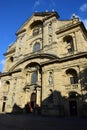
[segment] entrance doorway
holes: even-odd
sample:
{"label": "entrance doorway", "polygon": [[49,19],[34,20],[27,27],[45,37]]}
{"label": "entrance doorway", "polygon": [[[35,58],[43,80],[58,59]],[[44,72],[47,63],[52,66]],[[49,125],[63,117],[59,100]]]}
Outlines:
{"label": "entrance doorway", "polygon": [[69,102],[70,114],[72,116],[77,116],[77,105],[76,100],[70,100]]}
{"label": "entrance doorway", "polygon": [[30,104],[32,111],[35,109],[36,105],[36,93],[32,93],[31,96]]}
{"label": "entrance doorway", "polygon": [[2,112],[6,111],[5,110],[5,108],[6,102],[3,102],[2,108]]}

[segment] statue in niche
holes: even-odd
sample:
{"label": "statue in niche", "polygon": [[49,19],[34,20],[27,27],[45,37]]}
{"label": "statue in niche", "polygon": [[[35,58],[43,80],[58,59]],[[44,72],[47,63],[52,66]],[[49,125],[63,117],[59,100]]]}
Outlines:
{"label": "statue in niche", "polygon": [[49,85],[52,85],[53,83],[53,72],[49,72],[49,78],[48,82],[49,80]]}

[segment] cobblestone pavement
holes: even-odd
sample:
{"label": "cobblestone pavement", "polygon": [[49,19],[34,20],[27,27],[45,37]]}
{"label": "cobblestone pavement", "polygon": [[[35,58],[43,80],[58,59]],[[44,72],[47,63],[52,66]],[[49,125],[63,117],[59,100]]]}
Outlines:
{"label": "cobblestone pavement", "polygon": [[32,115],[17,115],[1,114],[0,117],[0,130],[87,130],[87,118],[71,117],[47,117]]}

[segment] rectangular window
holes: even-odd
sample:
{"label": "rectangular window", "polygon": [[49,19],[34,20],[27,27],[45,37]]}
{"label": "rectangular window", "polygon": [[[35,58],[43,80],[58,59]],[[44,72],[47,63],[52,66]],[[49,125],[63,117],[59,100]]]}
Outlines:
{"label": "rectangular window", "polygon": [[52,42],[52,35],[49,35],[49,44],[53,43]]}
{"label": "rectangular window", "polygon": [[74,78],[72,77],[70,77],[70,83],[73,84],[74,84]]}
{"label": "rectangular window", "polygon": [[3,102],[2,111],[3,113],[5,110],[6,102]]}
{"label": "rectangular window", "polygon": [[73,84],[79,83],[78,82],[78,78],[76,77],[70,77],[70,83]]}
{"label": "rectangular window", "polygon": [[38,79],[38,72],[36,71],[32,73],[31,82],[32,84],[36,84],[36,83]]}
{"label": "rectangular window", "polygon": [[36,27],[33,31],[33,36],[40,34],[39,33],[39,29],[37,28]]}
{"label": "rectangular window", "polygon": [[69,48],[68,51],[68,53],[72,53],[72,48]]}

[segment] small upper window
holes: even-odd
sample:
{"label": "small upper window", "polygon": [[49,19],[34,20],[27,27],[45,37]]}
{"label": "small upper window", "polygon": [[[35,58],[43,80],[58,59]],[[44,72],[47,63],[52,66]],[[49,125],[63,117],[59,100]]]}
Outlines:
{"label": "small upper window", "polygon": [[65,43],[66,41],[66,46],[68,53],[72,53],[74,51],[74,47],[73,40],[72,36],[65,36],[67,37],[63,37],[65,38],[63,39]]}
{"label": "small upper window", "polygon": [[51,22],[48,26],[48,33],[51,34],[52,32],[52,24]]}
{"label": "small upper window", "polygon": [[10,82],[8,81],[6,81],[3,87],[3,92],[5,93],[6,91],[6,94],[9,90],[10,86]]}
{"label": "small upper window", "polygon": [[70,83],[73,84],[77,84],[78,82],[78,77],[76,76],[72,76],[74,77],[70,77]]}
{"label": "small upper window", "polygon": [[39,50],[40,50],[40,43],[38,42],[36,42],[33,47],[33,52],[35,52]]}
{"label": "small upper window", "polygon": [[36,71],[32,73],[31,82],[33,84],[35,84],[37,82],[38,78],[38,72]]}
{"label": "small upper window", "polygon": [[49,35],[49,44],[53,43],[52,42],[52,35]]}
{"label": "small upper window", "polygon": [[10,57],[10,61],[13,62],[14,58],[12,57]]}
{"label": "small upper window", "polygon": [[78,78],[76,70],[72,69],[68,69],[66,72],[67,76],[68,75],[70,79],[70,84],[78,84]]}
{"label": "small upper window", "polygon": [[33,31],[33,36],[40,34],[39,33],[39,28],[35,28]]}

